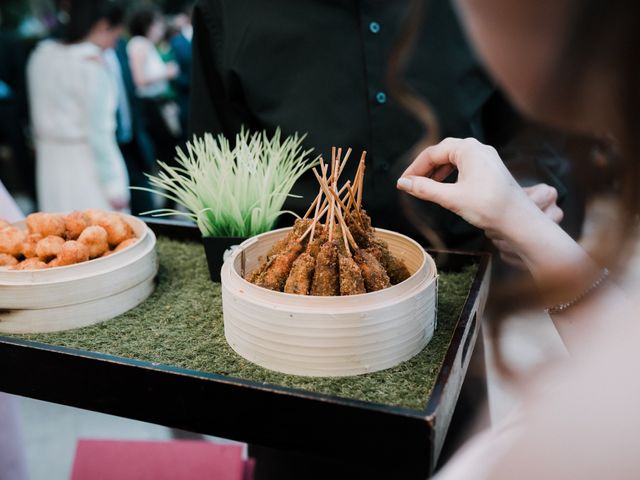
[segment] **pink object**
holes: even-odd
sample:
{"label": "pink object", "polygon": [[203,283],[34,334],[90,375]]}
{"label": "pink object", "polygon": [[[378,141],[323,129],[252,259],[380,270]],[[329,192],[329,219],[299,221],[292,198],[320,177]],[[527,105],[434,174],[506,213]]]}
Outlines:
{"label": "pink object", "polygon": [[84,439],[78,442],[71,480],[186,480],[201,479],[224,480],[251,480],[253,476],[253,461],[245,462],[242,456],[243,447],[239,445],[224,445],[200,441],[175,441],[161,442],[139,441],[89,440]]}

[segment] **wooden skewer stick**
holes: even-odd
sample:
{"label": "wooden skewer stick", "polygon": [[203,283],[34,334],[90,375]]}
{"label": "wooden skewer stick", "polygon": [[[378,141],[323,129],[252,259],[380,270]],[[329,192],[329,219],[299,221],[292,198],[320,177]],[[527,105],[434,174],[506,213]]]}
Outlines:
{"label": "wooden skewer stick", "polygon": [[[311,227],[311,233],[310,237],[307,249],[308,251],[311,245],[311,242],[313,242],[316,226],[319,219],[318,214],[319,212],[320,202],[317,202],[313,221]],[[326,166],[325,165],[323,169],[322,168],[323,176],[326,175]],[[323,192],[321,187],[318,196],[321,197]]]}
{"label": "wooden skewer stick", "polygon": [[333,196],[336,201],[338,206],[337,211],[338,220],[341,227],[345,244],[346,249],[350,257],[351,255],[349,250],[348,243],[351,243],[353,248],[357,250],[359,248],[357,244],[353,238],[344,218],[342,214],[341,206],[344,209],[344,205],[338,194],[335,190],[330,190],[331,195]]}
{"label": "wooden skewer stick", "polygon": [[[344,232],[346,232],[348,242],[351,244],[352,248],[357,249],[359,248],[357,244],[353,238],[345,222],[339,209],[338,209],[337,213],[339,221]],[[321,186],[324,192],[325,196],[332,197],[335,195],[340,195],[334,192],[336,191],[331,191],[328,187],[325,180],[321,178],[314,168],[313,172]]]}
{"label": "wooden skewer stick", "polygon": [[[323,215],[327,212],[328,208],[328,202],[326,198],[322,201],[322,203],[317,204],[321,206],[319,206],[319,211],[318,216],[314,215],[314,220],[316,218],[321,219]],[[347,181],[343,186],[337,194],[342,195],[345,191],[351,187],[351,182]],[[311,232],[313,223],[302,235],[298,240],[301,241]],[[324,196],[324,193],[321,188],[322,195]]]}
{"label": "wooden skewer stick", "polygon": [[349,147],[341,164],[341,168],[338,175],[338,179],[342,173],[346,165],[352,151],[352,149],[353,148]]}
{"label": "wooden skewer stick", "polygon": [[[347,237],[347,233],[348,229],[346,228],[346,224],[344,221],[340,207],[340,201],[336,210],[340,227],[342,232],[342,236],[346,252],[348,257],[351,258],[352,256],[349,246],[348,238]],[[330,192],[337,195],[335,189]],[[338,199],[339,201],[339,196]]]}
{"label": "wooden skewer stick", "polygon": [[[353,238],[351,233],[339,209],[338,211],[338,220],[341,226],[342,231],[344,236],[346,236],[345,243],[346,248],[349,253],[349,256],[351,256],[348,246],[349,243],[355,252],[359,247]],[[348,240],[348,245],[347,243]]]}
{"label": "wooden skewer stick", "polygon": [[320,212],[317,218],[317,221],[316,218],[303,234],[299,237],[298,241],[302,241],[312,230],[315,224],[316,223],[326,214],[329,209],[329,205],[325,202],[323,209]]}
{"label": "wooden skewer stick", "polygon": [[318,194],[315,199],[312,203],[308,210],[302,218],[303,220],[308,218],[310,214],[314,209],[315,207],[316,211],[316,215],[317,213],[317,208],[319,205],[320,200],[323,194],[322,193],[322,189]]}
{"label": "wooden skewer stick", "polygon": [[361,208],[363,189],[364,176],[366,168],[365,162],[366,151],[363,151],[361,156],[360,163],[362,165],[362,169],[357,190],[358,194],[357,201],[358,199],[357,206],[358,212]]}

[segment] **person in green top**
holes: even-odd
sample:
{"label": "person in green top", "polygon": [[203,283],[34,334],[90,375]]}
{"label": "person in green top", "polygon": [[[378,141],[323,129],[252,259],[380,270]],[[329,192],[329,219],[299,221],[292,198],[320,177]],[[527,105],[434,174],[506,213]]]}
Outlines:
{"label": "person in green top", "polygon": [[[391,229],[414,236],[418,234],[412,221],[405,218],[394,180],[406,167],[410,148],[428,133],[422,123],[395,101],[388,89],[386,75],[394,41],[406,26],[408,1],[353,0],[198,0],[194,10],[193,62],[190,128],[192,134],[221,133],[233,138],[243,125],[251,129],[273,131],[280,126],[284,134],[307,133],[306,144],[327,157],[333,145],[368,151],[364,203],[376,226]],[[404,81],[419,96],[428,102],[437,115],[441,137],[474,137],[485,143],[514,152],[513,159],[528,168],[520,180],[527,185],[547,183],[567,198],[567,165],[546,140],[522,141],[520,120],[485,73],[469,48],[448,0],[435,0],[428,3],[415,44],[403,73]],[[449,247],[479,248],[482,237],[479,231],[439,207],[420,205],[420,210]],[[311,174],[298,181],[292,193],[303,195],[303,199],[291,199],[284,206],[302,214],[316,194],[317,183]],[[540,205],[559,217],[552,189],[541,189],[532,194],[547,197]],[[345,173],[352,177],[357,163],[355,159]]]}

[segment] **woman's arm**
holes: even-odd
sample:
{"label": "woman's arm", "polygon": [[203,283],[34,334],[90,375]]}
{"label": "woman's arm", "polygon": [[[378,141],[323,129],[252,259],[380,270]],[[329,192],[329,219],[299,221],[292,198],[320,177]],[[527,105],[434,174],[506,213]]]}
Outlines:
{"label": "woman's arm", "polygon": [[[541,284],[566,272],[571,272],[576,283],[570,287],[577,292],[586,292],[601,275],[602,270],[588,255],[585,250],[566,233],[533,202],[513,178],[493,148],[481,144],[473,139],[446,139],[439,144],[424,150],[398,180],[398,188],[422,199],[434,202],[456,213],[472,224],[486,231],[489,236],[503,239],[525,264],[535,280]],[[553,314],[553,320],[564,342],[570,350],[577,348],[583,335],[600,326],[598,322],[615,322],[612,318],[613,314],[630,308],[624,294],[610,282],[560,314]],[[458,181],[452,184],[441,182],[454,170],[458,170]],[[556,298],[557,303],[573,300],[571,298]]]}

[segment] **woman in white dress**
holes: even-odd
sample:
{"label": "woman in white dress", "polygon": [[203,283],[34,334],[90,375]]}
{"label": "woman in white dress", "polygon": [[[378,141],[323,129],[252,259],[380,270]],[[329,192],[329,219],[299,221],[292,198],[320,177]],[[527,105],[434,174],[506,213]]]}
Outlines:
{"label": "woman in white dress", "polygon": [[172,162],[175,156],[175,147],[181,140],[182,134],[179,117],[179,108],[172,96],[169,82],[177,77],[179,69],[175,62],[164,62],[156,47],[163,39],[166,29],[164,21],[159,12],[152,8],[142,7],[132,14],[129,21],[129,30],[131,37],[127,45],[127,51],[133,79],[136,87],[136,94],[140,98],[144,116],[145,128],[153,140],[157,158],[164,162]]}
{"label": "woman in white dress", "polygon": [[124,10],[118,2],[107,0],[82,1],[76,0],[71,2],[69,23],[61,40],[45,40],[38,45],[29,61],[27,73],[37,158],[36,178],[39,206],[42,211],[65,211],[95,208],[125,211],[129,204],[128,178],[125,164],[115,138],[117,97],[116,86],[102,56],[104,50],[112,48],[123,30]]}

